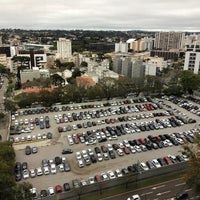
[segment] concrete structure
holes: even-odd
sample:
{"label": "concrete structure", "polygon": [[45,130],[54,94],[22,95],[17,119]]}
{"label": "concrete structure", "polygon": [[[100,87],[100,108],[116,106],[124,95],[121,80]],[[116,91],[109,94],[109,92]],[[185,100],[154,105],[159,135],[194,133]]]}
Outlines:
{"label": "concrete structure", "polygon": [[8,64],[7,59],[7,58],[6,54],[0,54],[0,64],[1,64],[7,67],[7,62]]}
{"label": "concrete structure", "polygon": [[132,61],[130,57],[122,57],[122,65],[121,69],[122,69],[120,74],[122,74],[126,76],[131,78],[132,76]]}
{"label": "concrete structure", "polygon": [[120,43],[115,43],[115,52],[118,53],[128,53],[128,44],[123,42],[118,42]]}
{"label": "concrete structure", "polygon": [[37,51],[38,50],[44,50],[45,52],[49,51],[49,48],[53,46],[52,45],[48,45],[36,44],[28,43],[24,43],[22,46],[22,47],[24,50],[28,50],[32,49]]}
{"label": "concrete structure", "polygon": [[62,59],[70,59],[72,56],[72,51],[71,40],[64,38],[59,38],[59,40],[57,42],[57,47],[58,57]]}
{"label": "concrete structure", "polygon": [[33,81],[34,79],[45,78],[49,78],[50,76],[50,74],[48,70],[43,70],[45,69],[40,70],[39,68],[35,67],[32,69],[20,71],[21,84],[22,83],[24,83],[28,81]]}
{"label": "concrete structure", "polygon": [[3,44],[2,39],[2,36],[0,36],[0,48]]}
{"label": "concrete structure", "polygon": [[156,76],[157,69],[156,65],[148,63],[145,63],[145,75]]}
{"label": "concrete structure", "polygon": [[150,56],[153,57],[160,57],[165,59],[163,60],[169,60],[178,61],[178,59],[180,55],[180,51],[176,50],[178,51],[169,51],[157,50],[153,50],[150,52]]}
{"label": "concrete structure", "polygon": [[184,42],[186,49],[189,44],[189,46],[194,45],[200,45],[200,34],[194,34],[194,33],[190,35],[186,35],[185,38]]}
{"label": "concrete structure", "polygon": [[155,34],[155,43],[154,48],[156,49],[163,50],[167,51],[171,49],[183,49],[184,43],[185,33],[179,32],[159,32]]}
{"label": "concrete structure", "polygon": [[143,78],[145,74],[145,65],[143,64],[143,60],[137,60],[133,58],[130,57],[116,56],[113,61],[113,71],[119,74],[119,75],[123,75],[132,78]]}
{"label": "concrete structure", "polygon": [[150,65],[154,66],[160,70],[161,70],[162,72],[163,68],[165,68],[168,66],[168,62],[163,59],[165,58],[159,57],[149,57],[144,61],[149,65]]}
{"label": "concrete structure", "polygon": [[[43,52],[45,51],[39,50],[40,51],[35,51],[32,49],[30,50],[19,50],[19,54],[18,52],[17,56],[27,57],[30,58],[30,61],[26,61],[24,64],[25,67],[31,69],[34,67],[38,67],[40,69],[44,69],[46,65],[47,61],[47,57],[45,53]],[[13,63],[11,71],[15,72],[13,71],[18,68],[16,67],[21,66],[21,62],[15,62],[17,63]]]}
{"label": "concrete structure", "polygon": [[145,74],[145,66],[142,60],[136,60],[132,61],[132,73],[131,78],[137,79],[141,79],[144,78]]}
{"label": "concrete structure", "polygon": [[187,46],[187,49],[185,53],[184,68],[184,70],[190,70],[197,74],[200,74],[200,45],[190,45],[192,46]]}

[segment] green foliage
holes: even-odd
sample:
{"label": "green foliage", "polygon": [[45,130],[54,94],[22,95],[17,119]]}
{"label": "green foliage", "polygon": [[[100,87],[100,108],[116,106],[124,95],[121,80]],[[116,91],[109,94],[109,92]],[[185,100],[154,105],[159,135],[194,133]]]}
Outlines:
{"label": "green foliage", "polygon": [[88,63],[84,61],[81,62],[81,67],[88,67]]}
{"label": "green foliage", "polygon": [[75,68],[73,72],[72,73],[72,77],[75,78],[78,76],[81,76],[81,72],[79,68]]}
{"label": "green foliage", "polygon": [[15,153],[11,143],[7,142],[1,142],[0,155],[0,161],[1,159],[0,166],[0,195],[1,199],[7,200],[14,199],[15,196],[14,189],[16,186],[15,180],[14,179],[13,172],[15,160]]}
{"label": "green foliage", "polygon": [[58,58],[56,61],[55,59],[55,64],[57,68],[65,68],[69,70],[72,70],[70,69],[74,68],[75,64],[72,62],[64,62],[62,63]]}
{"label": "green foliage", "polygon": [[6,99],[4,105],[5,105],[5,109],[9,111],[14,112],[17,110],[16,105],[16,103],[14,101]]}
{"label": "green foliage", "polygon": [[200,189],[199,191],[200,185],[200,135],[197,133],[195,133],[195,145],[187,144],[183,146],[183,154],[187,155],[189,158],[188,167],[187,171],[184,176],[186,182],[189,186],[193,188],[196,193],[196,194],[200,194]]}
{"label": "green foliage", "polygon": [[188,71],[182,71],[180,78],[180,84],[182,85],[183,89],[183,91],[187,93],[188,92],[189,94],[193,94],[193,91],[199,89],[200,87],[200,75],[196,74],[195,75],[192,71],[186,70]]}
{"label": "green foliage", "polygon": [[5,114],[4,113],[0,113],[0,120],[5,118]]}
{"label": "green foliage", "polygon": [[61,76],[57,74],[53,74],[51,77],[52,83],[53,84],[58,86],[63,84],[62,83],[66,82],[65,81]]}

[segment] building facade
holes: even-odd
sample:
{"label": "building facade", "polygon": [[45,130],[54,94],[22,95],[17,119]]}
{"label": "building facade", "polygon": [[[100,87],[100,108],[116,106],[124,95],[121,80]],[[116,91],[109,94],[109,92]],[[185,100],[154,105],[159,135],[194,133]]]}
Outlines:
{"label": "building facade", "polygon": [[128,44],[123,42],[118,42],[120,43],[115,43],[115,52],[118,53],[128,53]]}
{"label": "building facade", "polygon": [[188,48],[187,49],[185,53],[184,66],[184,70],[190,70],[194,72],[196,74],[200,74],[200,45],[191,45],[186,47]]}
{"label": "building facade", "polygon": [[179,32],[159,32],[155,34],[155,41],[154,48],[156,49],[168,51],[171,49],[182,49],[184,46],[185,33]]}
{"label": "building facade", "polygon": [[64,38],[59,38],[59,40],[57,42],[57,47],[58,57],[62,59],[70,59],[72,56],[72,49],[71,40]]}

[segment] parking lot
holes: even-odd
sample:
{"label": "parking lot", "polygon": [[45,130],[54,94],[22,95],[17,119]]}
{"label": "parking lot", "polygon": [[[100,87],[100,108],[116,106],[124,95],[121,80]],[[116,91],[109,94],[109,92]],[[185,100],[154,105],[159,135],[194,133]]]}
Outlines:
{"label": "parking lot", "polygon": [[[96,102],[81,104],[74,104],[65,106],[57,105],[49,110],[34,108],[34,112],[27,110],[21,110],[12,117],[12,131],[18,131],[19,135],[11,135],[11,140],[16,151],[16,161],[23,163],[28,162],[28,169],[35,169],[42,166],[42,159],[53,160],[57,157],[65,157],[70,165],[71,171],[59,171],[59,163],[56,167],[56,174],[50,172],[45,175],[36,176],[33,178],[29,177],[26,180],[30,182],[38,191],[59,185],[63,186],[64,183],[69,183],[72,189],[72,180],[84,180],[89,184],[88,177],[94,177],[110,170],[122,169],[139,162],[144,162],[158,158],[162,158],[170,154],[175,155],[181,154],[181,144],[193,138],[193,133],[198,130],[199,120],[199,116],[195,113],[187,110],[177,104],[165,99],[152,99],[142,98],[138,99],[119,99],[103,102]],[[25,149],[28,144],[31,147],[38,147],[38,152],[25,155]],[[70,149],[74,152],[70,154],[62,154],[62,149]],[[88,149],[91,149],[96,160],[91,159]],[[148,146],[146,141],[153,142],[154,146]],[[49,126],[47,125],[45,116],[48,116]],[[80,152],[81,157],[77,159],[77,152]],[[110,151],[114,153],[115,158],[112,158]],[[46,136],[50,131],[52,138]],[[40,121],[36,126],[35,118]],[[98,157],[97,147],[99,147],[100,152]],[[83,150],[86,150],[86,157],[84,157]],[[145,145],[141,146],[144,139]],[[166,137],[170,134],[170,140]],[[22,176],[21,182],[25,180]],[[138,141],[142,143],[137,145]],[[102,145],[106,148],[104,151]],[[81,159],[82,165],[79,164]],[[105,157],[107,153],[108,158]]]}

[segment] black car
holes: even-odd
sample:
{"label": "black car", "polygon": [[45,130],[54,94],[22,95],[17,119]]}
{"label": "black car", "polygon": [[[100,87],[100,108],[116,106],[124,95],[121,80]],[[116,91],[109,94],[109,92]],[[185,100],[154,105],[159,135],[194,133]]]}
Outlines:
{"label": "black car", "polygon": [[63,184],[63,188],[65,191],[69,191],[70,190],[70,186],[69,183],[65,183]]}
{"label": "black car", "polygon": [[15,167],[15,172],[20,171],[21,171],[22,167],[22,164],[20,162],[16,162]]}
{"label": "black car", "polygon": [[62,159],[60,157],[56,156],[55,159],[55,164],[58,165],[62,163]]}
{"label": "black car", "polygon": [[15,179],[16,181],[20,181],[22,178],[22,176],[21,171],[17,171],[16,173],[15,171]]}
{"label": "black car", "polygon": [[182,192],[184,193],[179,192],[181,193],[177,193],[175,196],[175,199],[178,200],[185,200],[189,199],[189,197],[188,193]]}
{"label": "black car", "polygon": [[96,163],[97,161],[96,157],[93,155],[91,155],[90,158],[92,163]]}
{"label": "black car", "polygon": [[94,149],[96,153],[96,154],[101,153],[101,151],[99,147],[95,147]]}
{"label": "black car", "polygon": [[48,132],[47,134],[47,138],[50,139],[52,139],[52,133]]}
{"label": "black car", "polygon": [[41,190],[40,195],[40,197],[44,197],[48,196],[48,194],[47,190]]}
{"label": "black car", "polygon": [[73,150],[71,149],[63,149],[62,152],[62,154],[69,154],[73,153]]}
{"label": "black car", "polygon": [[115,159],[116,157],[115,153],[113,152],[115,151],[109,151],[109,156],[110,154],[111,159]]}
{"label": "black car", "polygon": [[25,150],[25,154],[28,155],[32,154],[31,153],[31,147],[30,146],[26,146]]}
{"label": "black car", "polygon": [[21,166],[22,170],[22,171],[26,169],[28,169],[28,163],[27,162],[23,162]]}

